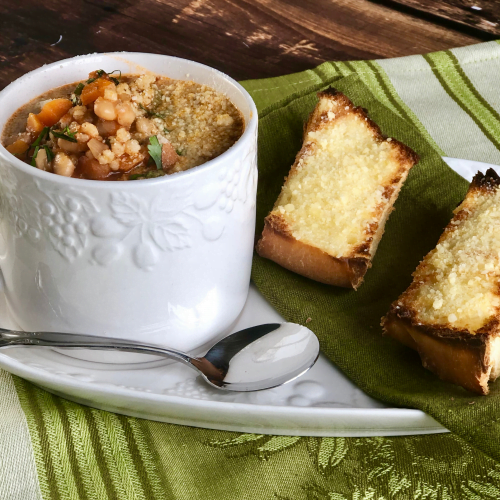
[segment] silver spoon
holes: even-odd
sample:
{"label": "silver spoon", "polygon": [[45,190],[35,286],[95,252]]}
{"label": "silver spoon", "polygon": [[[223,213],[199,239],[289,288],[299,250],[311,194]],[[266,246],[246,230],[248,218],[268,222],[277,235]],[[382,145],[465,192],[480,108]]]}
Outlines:
{"label": "silver spoon", "polygon": [[300,376],[313,366],[319,355],[319,342],[315,334],[305,327],[294,323],[274,323],[251,327],[232,334],[215,344],[203,357],[197,358],[176,350],[149,345],[141,344],[126,340],[80,334],[52,332],[29,332],[0,329],[0,348],[18,346],[39,346],[63,348],[82,348],[131,352],[158,355],[184,363],[199,372],[207,383],[215,388],[228,391],[254,391],[277,387]]}

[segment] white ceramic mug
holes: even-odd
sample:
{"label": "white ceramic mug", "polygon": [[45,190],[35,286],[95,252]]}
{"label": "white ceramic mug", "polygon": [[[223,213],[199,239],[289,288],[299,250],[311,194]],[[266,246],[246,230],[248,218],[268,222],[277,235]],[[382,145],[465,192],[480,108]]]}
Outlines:
{"label": "white ceramic mug", "polygon": [[0,92],[0,130],[17,109],[40,94],[64,84],[85,80],[89,72],[98,69],[121,70],[123,74],[148,72],[205,84],[227,95],[244,115],[245,130],[241,138],[228,150],[217,158],[187,171],[159,178],[125,182],[96,181],[68,178],[39,170],[17,159],[0,145],[0,263],[8,305],[15,321],[25,330],[80,332],[126,338],[194,352],[201,349],[228,329],[242,310],[248,293],[254,238],[257,173],[256,158],[257,110],[250,96],[237,82],[216,70],[194,62],[162,55],[123,52],[81,56],[44,66],[23,76]]}

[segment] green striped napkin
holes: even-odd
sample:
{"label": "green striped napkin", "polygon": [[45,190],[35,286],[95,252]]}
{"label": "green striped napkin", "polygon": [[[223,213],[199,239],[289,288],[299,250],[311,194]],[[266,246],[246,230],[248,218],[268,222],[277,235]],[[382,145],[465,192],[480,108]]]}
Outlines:
{"label": "green striped napkin", "polygon": [[500,384],[493,384],[490,397],[477,397],[439,380],[422,368],[417,355],[381,336],[378,323],[389,302],[407,285],[417,261],[431,248],[468,185],[439,159],[443,155],[500,164],[500,45],[493,42],[439,53],[390,60],[326,63],[313,70],[278,78],[243,83],[257,102],[260,116],[258,209],[260,222],[277,195],[282,179],[300,145],[303,120],[314,105],[316,91],[331,84],[347,94],[356,104],[364,106],[387,134],[409,143],[423,158],[406,183],[365,283],[357,293],[317,284],[280,268],[270,261],[255,258],[253,276],[261,291],[286,318],[300,322],[311,316],[310,327],[320,336],[323,350],[366,392],[389,403],[423,409],[454,432],[449,434],[385,438],[322,438],[245,434],[192,428],[135,419],[85,407],[55,396],[0,370],[0,499],[118,499],[372,500],[387,499],[500,499]]}

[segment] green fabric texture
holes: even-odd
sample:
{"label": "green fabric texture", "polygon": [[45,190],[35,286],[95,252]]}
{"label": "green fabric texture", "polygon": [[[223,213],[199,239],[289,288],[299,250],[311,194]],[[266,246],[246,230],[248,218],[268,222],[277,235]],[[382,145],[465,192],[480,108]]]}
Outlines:
{"label": "green fabric texture", "polygon": [[491,500],[500,498],[500,467],[495,462],[465,443],[453,434],[401,437],[345,438],[277,436],[232,433],[190,428],[143,421],[144,426],[158,455],[159,469],[174,499],[247,500],[448,500],[473,499]]}
{"label": "green fabric texture", "polygon": [[[26,416],[42,499],[88,499],[347,500],[440,500],[500,498],[500,383],[492,383],[489,397],[477,397],[456,386],[442,382],[423,368],[417,353],[381,335],[380,320],[392,302],[411,282],[411,274],[422,257],[433,247],[469,185],[440,159],[443,152],[452,157],[454,147],[477,160],[500,162],[499,136],[500,116],[495,91],[497,82],[492,75],[500,74],[500,48],[495,42],[479,46],[398,60],[325,63],[312,70],[277,78],[244,82],[259,108],[259,144],[258,233],[301,144],[304,121],[316,103],[316,92],[331,85],[345,93],[356,104],[366,108],[385,133],[411,146],[420,156],[420,163],[412,170],[391,215],[371,269],[357,292],[321,285],[255,256],[252,279],[270,303],[288,320],[306,324],[319,336],[323,351],[366,393],[392,405],[422,409],[451,430],[450,434],[399,437],[341,438],[260,435],[199,429],[132,418],[82,406],[49,393],[13,376],[20,403]],[[485,73],[490,87],[474,77]],[[5,491],[0,471],[0,492]],[[485,154],[478,157],[477,143]]]}
{"label": "green fabric texture", "polygon": [[[369,90],[355,74],[334,81],[335,87],[350,97],[356,105],[364,106],[387,135],[397,138],[414,149],[420,156],[420,162],[411,172],[386,226],[386,231],[365,281],[358,291],[347,290],[320,284],[285,270],[271,261],[255,256],[252,278],[264,296],[287,320],[302,323],[309,317],[313,320],[307,325],[319,336],[323,352],[361,388],[372,396],[394,405],[418,408],[431,415],[446,427],[498,460],[500,451],[491,434],[500,430],[492,417],[500,411],[500,396],[498,384],[492,384],[492,394],[486,398],[473,395],[461,388],[441,381],[421,366],[420,358],[416,353],[394,341],[381,335],[380,321],[392,302],[410,284],[412,272],[425,254],[434,247],[445,225],[449,222],[453,211],[464,195],[469,184],[449,168],[413,125],[386,108]],[[302,139],[302,124],[316,102],[315,92],[309,93],[305,88],[291,101],[287,100],[282,107],[273,106],[270,112],[263,111],[260,123],[259,155],[258,230],[262,228],[262,220],[272,207]]]}
{"label": "green fabric texture", "polygon": [[[149,500],[360,500],[419,499],[423,500],[500,499],[500,465],[453,434],[400,437],[342,438],[257,435],[193,428],[126,417],[76,404],[48,393],[14,376],[21,403],[27,417],[42,498],[46,500],[80,499]],[[4,496],[6,500],[32,498]]]}

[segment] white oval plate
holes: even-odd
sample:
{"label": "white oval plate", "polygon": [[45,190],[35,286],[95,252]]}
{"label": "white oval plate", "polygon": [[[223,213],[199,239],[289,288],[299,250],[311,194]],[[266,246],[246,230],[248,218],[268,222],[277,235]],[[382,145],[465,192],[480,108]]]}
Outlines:
{"label": "white oval plate", "polygon": [[[182,365],[162,360],[134,364],[98,363],[80,360],[48,348],[6,348],[0,354],[0,367],[32,382],[56,394],[85,405],[141,418],[193,426],[233,431],[308,436],[347,436],[356,437],[405,435],[449,432],[432,418],[419,410],[390,408],[366,395],[349,380],[322,354],[311,370],[298,379],[278,388],[252,393],[224,393],[211,388],[198,379],[195,372]],[[268,304],[255,287],[251,286],[247,304],[232,331],[261,323],[283,321],[282,317]],[[444,158],[451,167],[470,181],[474,173],[494,166],[477,162]],[[7,328],[16,328],[9,317],[4,296],[0,294],[0,324]]]}

